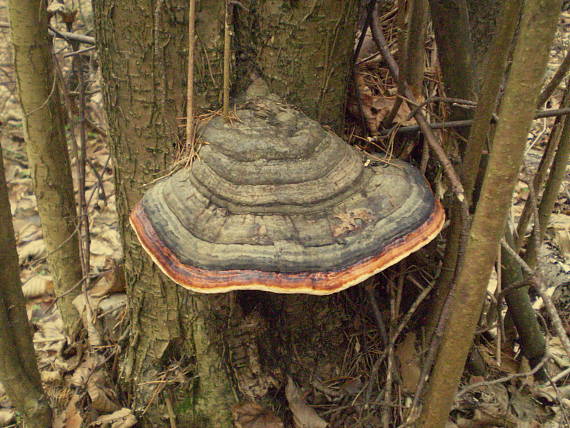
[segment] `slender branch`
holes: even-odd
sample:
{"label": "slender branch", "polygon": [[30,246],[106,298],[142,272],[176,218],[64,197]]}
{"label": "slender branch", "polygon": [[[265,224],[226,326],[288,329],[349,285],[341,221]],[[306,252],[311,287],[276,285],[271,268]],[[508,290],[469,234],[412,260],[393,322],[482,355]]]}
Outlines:
{"label": "slender branch", "polygon": [[550,354],[546,353],[542,360],[531,370],[526,372],[520,373],[516,373],[503,377],[489,381],[483,381],[474,383],[467,386],[460,391],[458,393],[455,398],[456,400],[468,392],[484,386],[489,386],[501,383],[505,383],[517,378],[531,376],[538,372],[550,358]]}
{"label": "slender branch", "polygon": [[193,96],[194,92],[194,73],[195,35],[195,0],[190,0],[189,10],[188,37],[188,53],[187,86],[187,109],[186,114],[187,118],[186,129],[186,147],[191,149],[194,138],[194,100]]}
{"label": "slender branch", "polygon": [[79,34],[71,32],[61,31],[49,26],[48,31],[51,35],[69,41],[69,42],[74,41],[86,44],[95,45],[96,41],[94,37]]}
{"label": "slender branch", "polygon": [[555,74],[550,81],[545,87],[539,97],[537,104],[538,107],[541,107],[550,97],[556,88],[559,86],[563,79],[567,74],[570,68],[570,48],[567,52],[566,56],[561,64]]}
{"label": "slender branch", "polygon": [[570,340],[567,335],[557,310],[551,298],[546,291],[546,288],[541,278],[510,246],[504,239],[501,242],[502,247],[508,252],[529,276],[529,280],[537,291],[543,300],[545,308],[550,318],[556,332],[569,358],[570,358]]}
{"label": "slender branch", "polygon": [[[565,119],[564,116],[558,116],[550,135],[546,148],[542,157],[537,171],[532,181],[532,183],[535,189],[543,189],[551,166],[557,151]],[[519,220],[517,227],[517,232],[515,250],[519,251],[524,244],[528,225],[532,216],[532,207],[531,200],[527,199]],[[570,85],[566,90],[562,102],[562,108],[570,107]]]}
{"label": "slender branch", "polygon": [[[475,120],[456,120],[458,121],[436,122],[428,124],[429,128],[433,129],[466,128],[472,126]],[[423,131],[422,127],[418,125],[414,126],[396,127],[385,129],[380,132],[380,136],[385,136],[395,132],[399,134],[406,133],[412,133],[420,131]],[[561,116],[570,114],[570,108],[562,108],[560,109],[553,109],[537,111],[534,117],[534,119],[549,117]],[[491,122],[496,123],[496,119],[492,119]]]}
{"label": "slender branch", "polygon": [[[535,2],[525,2],[519,37],[513,55],[513,62],[501,106],[499,124],[496,131],[492,151],[486,171],[480,198],[469,234],[470,238],[466,250],[469,263],[464,265],[448,305],[449,311],[435,363],[429,381],[430,387],[423,406],[419,426],[427,428],[445,426],[468,354],[473,342],[473,337],[482,308],[492,267],[496,259],[496,250],[505,227],[516,179],[524,154],[526,138],[531,125],[534,106],[540,90],[540,82],[547,62],[548,48],[552,42],[559,13],[560,0],[540,0]],[[534,55],[527,55],[531,50]],[[527,102],[521,103],[521,98]]]}
{"label": "slender branch", "polygon": [[477,107],[477,102],[460,98],[454,98],[446,97],[434,96],[428,98],[423,102],[415,107],[412,111],[408,117],[408,120],[412,118],[417,110],[422,108],[426,105],[432,102],[443,102],[450,103],[456,106],[468,106],[471,108]]}
{"label": "slender branch", "polygon": [[[427,141],[441,163],[450,182],[453,190],[459,201],[464,201],[464,190],[458,176],[449,159],[431,129],[425,117],[421,111],[417,111],[414,116]],[[382,33],[379,29],[377,21],[378,21],[377,10],[373,11],[373,18],[371,24],[372,36],[388,66],[395,81],[399,82],[400,78],[399,69],[397,64],[390,52],[385,39]],[[406,99],[412,109],[417,103],[413,101],[414,97],[408,85],[404,82],[402,85]]]}
{"label": "slender branch", "polygon": [[466,148],[462,170],[462,177],[464,181],[467,197],[471,206],[472,197],[477,177],[480,170],[480,161],[488,138],[491,122],[496,106],[500,86],[503,81],[508,57],[511,45],[515,32],[521,8],[521,0],[504,2],[497,27],[497,34],[489,51],[487,65],[478,104],[468,138],[469,142]]}
{"label": "slender branch", "polygon": [[529,264],[533,264],[532,260],[536,259],[536,255],[539,249],[537,246],[542,241],[545,232],[558,195],[563,182],[570,152],[570,120],[566,120],[563,128],[558,147],[539,207],[539,217],[534,219],[540,226],[540,237],[539,242],[530,241],[527,251],[526,259]]}
{"label": "slender branch", "polygon": [[230,95],[230,76],[231,54],[231,18],[232,7],[229,0],[225,0],[225,9],[224,32],[224,46],[223,69],[223,114],[225,118],[228,118],[229,113]]}
{"label": "slender branch", "polygon": [[389,340],[385,324],[374,293],[375,287],[373,283],[371,282],[364,287],[368,296],[369,301],[372,307],[374,316],[375,319],[384,344],[388,344]]}

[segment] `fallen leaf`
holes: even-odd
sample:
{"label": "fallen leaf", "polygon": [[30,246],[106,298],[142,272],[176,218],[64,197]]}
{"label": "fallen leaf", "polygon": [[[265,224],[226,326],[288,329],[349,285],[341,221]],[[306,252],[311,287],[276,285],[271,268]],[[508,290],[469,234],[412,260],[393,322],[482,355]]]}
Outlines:
{"label": "fallen leaf", "polygon": [[343,383],[340,387],[340,389],[344,391],[348,394],[350,395],[354,395],[361,391],[363,386],[363,385],[362,381],[360,377],[355,377],[357,378],[347,380],[347,381]]}
{"label": "fallen leaf", "polygon": [[28,242],[23,244],[18,247],[19,262],[22,264],[27,261],[43,257],[47,254],[44,242],[42,239],[39,239],[34,241]]}
{"label": "fallen leaf", "polygon": [[93,296],[98,297],[115,293],[120,293],[125,291],[124,274],[123,269],[121,265],[116,265],[112,270],[105,273],[101,277],[96,283],[90,291],[89,289],[89,294]]}
{"label": "fallen leaf", "polygon": [[14,422],[16,414],[14,409],[0,409],[0,426],[6,426]]}
{"label": "fallen leaf", "polygon": [[97,317],[98,306],[101,299],[100,297],[96,297],[83,294],[79,294],[72,302],[72,303],[80,315],[83,325],[87,331],[89,344],[92,346],[100,346],[103,342],[99,329]]}
{"label": "fallen leaf", "polygon": [[234,417],[235,428],[283,428],[284,426],[283,422],[271,411],[254,402],[249,402],[233,406],[232,411],[233,419]]}
{"label": "fallen leaf", "polygon": [[92,407],[96,410],[102,412],[113,412],[119,410],[120,406],[115,402],[114,391],[111,389],[105,386],[105,375],[102,370],[98,370],[89,377],[87,384],[87,391],[91,400]]}
{"label": "fallen leaf", "polygon": [[80,365],[75,371],[72,376],[70,380],[71,385],[77,387],[85,387],[90,377],[95,370],[97,366],[97,359],[89,355]]}
{"label": "fallen leaf", "polygon": [[420,368],[419,353],[415,350],[416,334],[412,331],[407,334],[402,342],[398,344],[395,350],[395,354],[399,361],[400,365],[400,373],[402,380],[402,387],[405,393],[414,393],[420,378],[421,371]]}
{"label": "fallen leaf", "polygon": [[42,296],[48,294],[53,294],[54,290],[53,282],[50,276],[44,275],[35,275],[30,279],[23,285],[22,290],[24,297],[29,298],[34,298]]}
{"label": "fallen leaf", "polygon": [[61,421],[62,425],[59,425],[63,428],[81,428],[83,423],[83,419],[77,406],[80,399],[80,396],[76,394],[72,397],[67,406],[62,416]]}
{"label": "fallen leaf", "polygon": [[332,227],[332,234],[335,238],[347,235],[364,227],[369,222],[374,219],[370,210],[363,208],[358,208],[349,211],[336,213],[333,217],[335,219],[335,223]]}
{"label": "fallen leaf", "polygon": [[99,426],[111,424],[111,428],[129,428],[133,426],[137,423],[137,420],[130,409],[126,408],[123,408],[110,414],[101,416],[96,420],[89,424],[90,427]]}
{"label": "fallen leaf", "polygon": [[566,260],[570,260],[570,216],[563,214],[552,214],[550,219],[549,228],[552,228],[554,231],[554,241],[559,247],[562,254]]}
{"label": "fallen leaf", "polygon": [[41,379],[42,383],[51,383],[58,382],[62,380],[62,376],[60,372],[56,370],[45,370],[41,371]]}
{"label": "fallen leaf", "polygon": [[300,389],[294,383],[290,376],[288,376],[288,382],[285,390],[290,409],[293,414],[294,423],[296,428],[326,428],[329,424],[321,418],[313,408],[308,406],[305,402]]}
{"label": "fallen leaf", "polygon": [[105,240],[98,238],[94,238],[91,242],[90,250],[93,255],[97,255],[112,256],[114,251],[111,245]]}

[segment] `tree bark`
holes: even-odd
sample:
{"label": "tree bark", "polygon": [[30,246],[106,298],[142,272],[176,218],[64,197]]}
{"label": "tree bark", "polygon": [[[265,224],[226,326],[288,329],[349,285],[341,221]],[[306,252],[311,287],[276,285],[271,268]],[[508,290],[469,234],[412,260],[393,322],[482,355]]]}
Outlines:
{"label": "tree bark", "polygon": [[[446,96],[475,101],[477,93],[477,85],[473,57],[468,15],[466,0],[454,0],[450,1],[430,0],[429,2],[438,51],[438,56],[444,80]],[[446,245],[441,273],[438,279],[438,285],[433,297],[433,303],[427,323],[428,336],[432,333],[439,318],[444,303],[457,274],[456,269],[462,238],[461,234],[463,227],[459,203],[454,200],[451,204],[450,226],[446,238]],[[452,108],[450,120],[462,120],[471,118],[472,112],[459,108]],[[458,140],[459,150],[461,157],[465,153],[466,147],[464,143]],[[463,138],[468,138],[468,129],[458,131]]]}
{"label": "tree bark", "polygon": [[272,1],[259,0],[250,2],[250,10],[244,13],[238,9],[238,50],[246,54],[247,68],[258,70],[269,85],[271,92],[276,93],[290,103],[299,106],[307,115],[338,132],[343,130],[346,93],[352,65],[350,53],[353,47],[356,21],[358,14],[358,2],[353,0],[346,1],[320,0],[309,2]]}
{"label": "tree bark", "polygon": [[[219,325],[223,318],[216,319],[218,299],[192,295],[169,281],[149,259],[129,226],[128,217],[132,207],[142,196],[145,185],[166,174],[185,141],[177,122],[185,114],[187,33],[187,2],[183,0],[171,2],[157,1],[149,2],[105,0],[94,4],[95,20],[103,77],[106,83],[105,98],[111,133],[110,147],[114,162],[119,223],[125,256],[125,265],[130,311],[131,340],[121,372],[122,385],[132,394],[134,408],[145,408],[158,390],[151,384],[140,386],[146,381],[156,380],[160,371],[174,360],[195,361],[192,372],[199,377],[196,390],[190,381],[175,390],[177,421],[188,426],[230,427],[231,421],[231,406],[234,401],[230,380],[224,370],[223,344],[219,339]],[[198,111],[219,106],[221,102],[223,35],[222,31],[224,3],[217,0],[201,1],[197,7],[196,33],[195,98]],[[159,396],[145,416],[147,426],[160,425],[164,406],[163,396]],[[196,397],[191,405],[186,402],[193,393]]]}
{"label": "tree bark", "polygon": [[[429,385],[429,391],[420,416],[420,425],[424,427],[437,427],[445,425],[472,341],[474,331],[480,315],[488,282],[511,203],[513,191],[524,153],[527,135],[533,116],[560,8],[560,0],[539,0],[528,2],[524,5],[519,39],[514,52],[512,67],[499,115],[499,121],[479,202],[471,230],[465,258],[467,262],[460,273],[455,295],[450,297],[449,313],[442,335],[442,340]],[[520,99],[528,101],[521,104]]]}
{"label": "tree bark", "polygon": [[[483,80],[487,62],[493,58],[488,55],[488,50],[491,46],[497,34],[497,29],[501,27],[496,24],[502,8],[509,2],[502,0],[466,0],[469,18],[469,25],[473,47],[474,62],[476,67],[478,77]],[[518,15],[512,25],[518,25]]]}
{"label": "tree bark", "polygon": [[[177,127],[177,118],[184,115],[186,63],[183,53],[187,50],[187,2],[183,0],[167,3],[158,0],[145,5],[135,1],[103,0],[94,4],[97,38],[105,87],[105,98],[111,133],[110,147],[115,165],[118,215],[125,256],[125,266],[130,304],[131,341],[122,370],[122,382],[133,398],[135,408],[145,408],[157,391],[154,385],[140,386],[146,381],[156,380],[158,374],[173,361],[185,361],[199,381],[184,384],[173,390],[177,421],[185,426],[214,427],[231,427],[231,408],[239,389],[236,384],[245,369],[230,365],[241,351],[228,334],[236,329],[245,335],[240,319],[240,301],[255,302],[245,310],[262,303],[270,314],[279,313],[267,298],[257,299],[252,293],[232,293],[216,296],[195,296],[167,280],[150,261],[128,225],[128,213],[144,192],[143,186],[164,175],[175,158],[180,141],[184,141]],[[294,101],[315,118],[320,115],[333,125],[342,123],[346,78],[349,74],[349,62],[331,59],[351,57],[354,27],[346,23],[356,18],[356,2],[321,1],[292,5],[288,2],[250,2],[247,13],[235,5],[235,31],[232,93],[237,94],[247,86],[252,70],[267,78],[273,92]],[[196,27],[195,98],[198,110],[215,109],[221,105],[224,1],[210,0],[198,2]],[[260,331],[246,333],[248,344],[258,340],[271,354],[284,349],[284,344],[274,345],[282,330],[268,329],[272,333],[260,338]],[[147,425],[159,424],[163,395],[159,395],[145,416]],[[274,354],[269,360],[281,369],[287,360]],[[296,307],[296,296],[287,296],[285,306]],[[311,300],[311,308],[329,301],[329,299]],[[280,296],[273,296],[279,305],[283,303]],[[269,37],[270,31],[275,31],[273,40]],[[279,316],[271,321],[278,325]],[[259,25],[255,32],[249,27]]]}
{"label": "tree bark", "polygon": [[0,381],[6,390],[8,396],[18,411],[22,413],[25,426],[32,428],[45,428],[51,426],[51,411],[46,397],[43,392],[32,340],[32,334],[25,308],[25,301],[20,283],[18,258],[6,183],[1,148],[0,151],[0,249],[0,277],[2,281],[0,292]]}
{"label": "tree bark", "polygon": [[48,256],[48,264],[53,277],[58,305],[67,331],[70,332],[79,316],[72,304],[72,299],[81,291],[79,286],[82,276],[76,225],[78,223],[69,158],[64,131],[64,120],[54,74],[51,48],[52,44],[48,34],[46,3],[38,0],[24,2],[12,0],[8,3],[18,92],[24,116],[24,132],[35,194]]}

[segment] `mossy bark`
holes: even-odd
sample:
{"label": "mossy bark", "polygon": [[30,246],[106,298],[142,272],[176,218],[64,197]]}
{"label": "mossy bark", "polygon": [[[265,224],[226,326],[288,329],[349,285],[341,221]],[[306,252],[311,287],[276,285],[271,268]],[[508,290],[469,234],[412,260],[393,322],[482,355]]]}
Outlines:
{"label": "mossy bark", "polygon": [[[131,328],[131,340],[122,369],[122,383],[133,399],[133,407],[138,410],[144,409],[156,393],[155,384],[143,384],[157,378],[170,363],[180,361],[190,365],[195,382],[187,382],[170,391],[178,424],[194,427],[231,427],[231,407],[238,397],[234,379],[240,377],[240,369],[227,363],[229,354],[240,354],[227,339],[228,326],[240,325],[236,297],[251,298],[247,293],[233,293],[217,296],[197,296],[172,283],[163,276],[146,255],[128,224],[130,210],[143,194],[145,185],[166,174],[184,137],[177,121],[185,113],[187,32],[187,2],[183,0],[147,2],[104,0],[94,3],[98,46],[105,87],[104,94],[111,132],[110,148],[115,164],[118,215],[125,257]],[[316,2],[260,1],[247,3],[247,13],[239,4],[233,5],[235,21],[232,61],[232,94],[237,95],[249,85],[253,70],[267,79],[272,91],[297,104],[315,118],[319,117],[337,128],[342,122],[353,39],[357,1],[341,2],[320,0]],[[222,93],[224,0],[205,0],[197,2],[196,32],[195,97],[198,111],[220,107]],[[278,335],[287,328],[277,316],[271,330],[271,337],[259,339],[277,367],[286,368],[287,359],[278,354]],[[159,426],[164,395],[159,395],[145,415],[145,424]],[[266,304],[268,314],[278,314],[267,299],[251,299],[253,305]],[[257,331],[249,333],[248,346],[262,333]],[[296,296],[286,296],[292,302]]]}
{"label": "mossy bark", "polygon": [[351,73],[351,52],[354,41],[355,27],[358,14],[358,1],[319,0],[310,2],[257,0],[249,2],[247,12],[237,9],[238,29],[238,49],[244,56],[241,60],[243,69],[254,69],[266,80],[272,92],[277,94],[292,104],[299,106],[307,115],[338,132],[343,130],[344,111],[347,87]]}
{"label": "mossy bark", "polygon": [[81,291],[78,285],[82,278],[78,239],[76,227],[78,223],[69,158],[64,131],[64,119],[53,72],[52,45],[48,33],[47,13],[45,2],[38,0],[24,2],[12,0],[8,3],[18,92],[24,115],[24,132],[29,163],[32,174],[33,186],[41,222],[47,253],[48,265],[53,276],[56,295],[60,296],[57,302],[68,333],[79,318],[71,300]]}
{"label": "mossy bark", "polygon": [[[538,0],[525,3],[518,42],[514,52],[512,67],[499,114],[499,121],[479,201],[471,230],[465,258],[467,262],[460,273],[455,293],[451,298],[449,314],[442,336],[442,341],[429,383],[429,390],[419,421],[421,427],[439,427],[445,425],[472,341],[474,331],[480,315],[488,282],[511,204],[512,194],[523,157],[527,136],[532,120],[560,8],[560,0]],[[521,105],[520,99],[528,100]]]}
{"label": "mossy bark", "polygon": [[[478,76],[482,80],[484,77],[485,69],[487,60],[492,60],[493,58],[487,55],[488,51],[497,33],[497,20],[500,15],[502,7],[507,6],[508,1],[500,0],[466,0],[469,14],[469,24],[473,46],[474,59]],[[518,15],[512,25],[518,24]]]}
{"label": "mossy bark", "polygon": [[22,292],[19,271],[18,258],[3,164],[2,153],[0,148],[0,249],[0,276],[2,283],[0,290],[0,380],[14,406],[23,416],[25,426],[31,428],[45,428],[51,426],[51,411],[46,397],[43,392],[32,340],[32,334],[25,307],[25,300]]}
{"label": "mossy bark", "polygon": [[[510,316],[515,326],[520,339],[522,351],[525,357],[529,360],[531,367],[535,367],[543,359],[546,349],[545,337],[540,328],[528,291],[529,287],[519,287],[505,294],[505,301],[507,302]],[[503,290],[523,280],[524,276],[521,267],[511,254],[503,248],[501,251],[501,267],[503,274]],[[511,231],[507,228],[506,239],[510,246],[514,245],[514,241]],[[544,371],[540,371],[537,376],[545,382]]]}
{"label": "mossy bark", "polygon": [[[195,373],[199,378],[197,389],[191,383],[177,389],[177,397],[196,395],[191,401],[195,404],[186,412],[181,410],[178,421],[193,426],[230,427],[232,396],[230,380],[223,370],[211,370],[223,365],[221,344],[217,335],[219,322],[214,316],[215,301],[207,297],[193,296],[167,279],[150,260],[138,242],[128,223],[130,210],[143,194],[145,185],[167,173],[184,141],[179,123],[185,112],[187,33],[187,1],[164,2],[160,1],[147,2],[106,0],[94,3],[98,44],[105,87],[105,100],[111,132],[110,147],[114,162],[119,221],[124,251],[130,314],[131,340],[121,374],[123,385],[131,392],[135,409],[145,408],[157,390],[152,386],[140,386],[146,381],[156,380],[160,371],[174,359],[196,359]],[[198,108],[214,108],[219,105],[222,70],[221,30],[223,1],[200,1],[197,10],[197,55],[195,92]],[[150,426],[159,424],[164,401],[161,395],[144,420]]]}

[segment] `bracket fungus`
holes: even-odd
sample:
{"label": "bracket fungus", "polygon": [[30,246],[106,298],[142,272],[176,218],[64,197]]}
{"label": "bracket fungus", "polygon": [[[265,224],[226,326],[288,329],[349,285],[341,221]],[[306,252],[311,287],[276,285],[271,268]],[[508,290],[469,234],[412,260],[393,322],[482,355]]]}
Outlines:
{"label": "bracket fungus", "polygon": [[379,162],[356,150],[299,111],[270,97],[249,100],[236,111],[237,118],[229,123],[220,117],[211,120],[201,131],[202,147],[192,165],[159,182],[147,192],[131,213],[130,221],[140,241],[153,260],[172,280],[198,293],[218,293],[236,290],[260,290],[280,293],[331,294],[355,285],[402,259],[430,242],[440,231],[444,222],[443,208],[418,170],[402,161]]}

